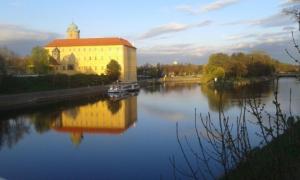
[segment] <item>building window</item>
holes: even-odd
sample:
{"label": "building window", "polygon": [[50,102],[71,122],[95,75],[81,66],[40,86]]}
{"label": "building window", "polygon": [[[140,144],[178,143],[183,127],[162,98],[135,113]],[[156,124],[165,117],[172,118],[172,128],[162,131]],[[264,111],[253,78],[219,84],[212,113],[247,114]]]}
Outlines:
{"label": "building window", "polygon": [[70,65],[70,64],[67,66],[68,70],[74,70],[74,65]]}

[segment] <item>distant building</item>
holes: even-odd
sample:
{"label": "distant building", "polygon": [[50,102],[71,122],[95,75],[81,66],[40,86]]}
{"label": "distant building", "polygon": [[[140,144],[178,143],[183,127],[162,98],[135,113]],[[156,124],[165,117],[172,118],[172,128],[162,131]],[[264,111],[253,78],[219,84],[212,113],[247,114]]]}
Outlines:
{"label": "distant building", "polygon": [[124,39],[115,37],[111,38],[80,38],[80,31],[76,25],[72,23],[67,30],[67,39],[56,39],[51,42],[45,46],[49,53],[52,58],[51,63],[55,73],[72,74],[80,73],[89,74],[99,74],[97,75],[105,74],[106,69],[106,65],[112,60],[116,60],[120,64],[121,68],[121,75],[120,80],[125,81],[137,81],[136,69],[137,63],[136,53],[136,49],[131,43]]}

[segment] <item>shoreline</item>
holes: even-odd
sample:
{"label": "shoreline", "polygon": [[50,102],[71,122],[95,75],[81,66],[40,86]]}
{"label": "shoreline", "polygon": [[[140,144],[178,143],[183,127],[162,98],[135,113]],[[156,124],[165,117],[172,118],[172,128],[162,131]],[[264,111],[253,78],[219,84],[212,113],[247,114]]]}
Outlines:
{"label": "shoreline", "polygon": [[251,84],[255,84],[265,82],[272,81],[277,78],[273,76],[267,77],[269,76],[261,76],[263,77],[249,78],[239,78],[231,79],[223,81],[213,82],[205,83],[206,85],[217,88],[239,88],[251,85]]}
{"label": "shoreline", "polygon": [[[0,112],[11,112],[19,110],[28,109],[54,104],[60,103],[66,101],[72,101],[79,100],[85,98],[100,97],[104,97],[110,85],[102,85],[98,86],[92,86],[76,88],[63,89],[43,91],[15,94],[0,94]],[[273,80],[275,77],[266,77],[256,78],[255,80],[247,79],[239,80],[235,86],[236,80],[228,82],[223,82],[222,84],[204,83],[201,81],[201,77],[188,77],[190,78],[178,77],[179,78],[173,77],[175,78],[162,79],[151,79],[138,81],[141,87],[146,87],[151,86],[155,84],[166,83],[186,84],[187,83],[212,86],[216,88],[241,87],[246,86],[252,84]]]}
{"label": "shoreline", "polygon": [[23,109],[39,107],[47,105],[54,104],[66,101],[82,99],[83,98],[87,98],[103,96],[105,95],[108,88],[109,88],[108,84],[103,86],[95,86],[76,88],[45,91],[35,92],[30,93],[12,94],[4,95],[0,95],[0,112],[6,112],[15,111]]}

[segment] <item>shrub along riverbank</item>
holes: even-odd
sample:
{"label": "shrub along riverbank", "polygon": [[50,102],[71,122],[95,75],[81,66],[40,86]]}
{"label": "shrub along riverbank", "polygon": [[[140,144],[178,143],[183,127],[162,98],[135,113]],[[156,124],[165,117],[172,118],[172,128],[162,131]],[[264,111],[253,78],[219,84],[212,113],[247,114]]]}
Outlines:
{"label": "shrub along riverbank", "polygon": [[9,76],[3,77],[0,83],[0,94],[8,94],[21,93],[32,92],[52,90],[83,87],[102,85],[108,84],[112,82],[108,76],[103,75],[99,76],[97,75],[87,75],[83,74],[69,75],[57,74],[55,75],[45,75],[33,77],[21,77]]}
{"label": "shrub along riverbank", "polygon": [[274,180],[287,179],[300,179],[300,125],[299,116],[298,118],[297,122],[290,127],[285,133],[275,139],[269,144],[261,148],[254,149],[249,155],[247,161],[240,164],[233,170],[229,173],[227,179],[270,179]]}

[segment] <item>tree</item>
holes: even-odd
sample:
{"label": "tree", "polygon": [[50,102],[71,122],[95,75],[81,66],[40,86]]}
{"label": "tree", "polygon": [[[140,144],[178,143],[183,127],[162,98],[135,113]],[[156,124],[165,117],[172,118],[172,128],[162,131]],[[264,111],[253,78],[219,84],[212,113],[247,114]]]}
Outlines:
{"label": "tree", "polygon": [[226,54],[222,53],[218,53],[216,54],[212,54],[209,58],[209,63],[207,64],[218,66],[222,66],[229,62],[230,61],[230,57]]}
{"label": "tree", "polygon": [[38,46],[33,48],[30,56],[28,60],[29,60],[28,65],[33,68],[33,72],[35,73],[42,74],[47,74],[49,71],[49,58],[48,51],[41,47]]}
{"label": "tree", "polygon": [[119,63],[115,60],[111,60],[109,63],[108,65],[107,63],[106,70],[106,75],[108,75],[110,79],[114,81],[118,80],[121,74],[121,67]]}
{"label": "tree", "polygon": [[5,59],[0,53],[0,77],[5,75],[6,73],[6,66]]}

